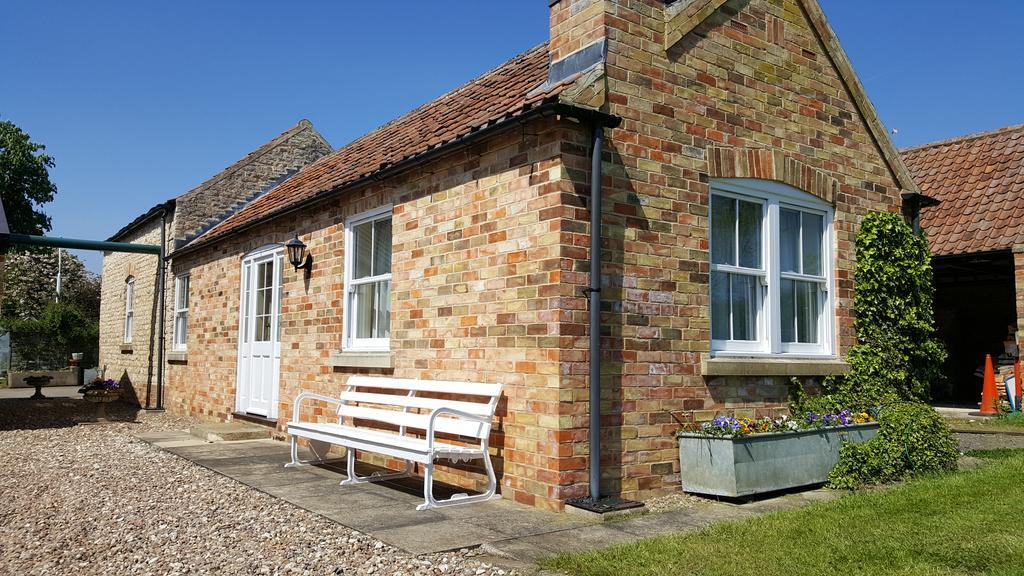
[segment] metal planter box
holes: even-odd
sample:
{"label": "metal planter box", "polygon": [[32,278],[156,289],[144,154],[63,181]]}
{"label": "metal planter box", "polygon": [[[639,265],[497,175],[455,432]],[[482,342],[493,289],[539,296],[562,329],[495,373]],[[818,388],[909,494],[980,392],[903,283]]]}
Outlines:
{"label": "metal planter box", "polygon": [[842,442],[860,443],[874,437],[878,431],[879,423],[866,423],[848,426],[787,432],[758,434],[738,437],[709,437],[694,433],[683,433],[678,436],[682,486],[685,492],[732,497],[737,497],[824,483],[837,460]]}

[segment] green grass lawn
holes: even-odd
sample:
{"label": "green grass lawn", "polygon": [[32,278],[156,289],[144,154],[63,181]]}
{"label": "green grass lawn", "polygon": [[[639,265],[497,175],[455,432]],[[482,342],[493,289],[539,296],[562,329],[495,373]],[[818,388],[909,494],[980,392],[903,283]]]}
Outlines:
{"label": "green grass lawn", "polygon": [[944,419],[953,431],[960,431],[997,432],[1001,431],[1019,433],[1024,433],[1024,414],[1018,412],[1013,414],[1005,414],[994,417],[973,419],[971,420],[950,418]]}
{"label": "green grass lawn", "polygon": [[721,524],[696,532],[621,545],[586,554],[560,556],[544,561],[543,567],[575,575],[627,576],[632,575],[784,576],[803,575],[997,575],[1024,574],[1024,451],[976,453],[993,461],[980,469],[918,480],[880,491],[855,493],[837,500],[772,514],[745,521]]}

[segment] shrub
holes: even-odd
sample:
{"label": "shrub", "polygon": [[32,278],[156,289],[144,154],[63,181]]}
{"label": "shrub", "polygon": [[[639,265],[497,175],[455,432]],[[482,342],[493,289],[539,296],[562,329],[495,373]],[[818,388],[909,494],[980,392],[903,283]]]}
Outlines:
{"label": "shrub", "polygon": [[937,339],[932,305],[934,291],[932,266],[925,233],[915,233],[899,214],[890,212],[874,212],[865,217],[856,238],[856,261],[854,307],[857,342],[847,355],[852,371],[841,381],[837,382],[840,392],[855,393],[867,401],[887,402],[894,396],[907,401],[929,399],[931,386],[939,377],[947,353]]}
{"label": "shrub", "polygon": [[11,368],[15,370],[32,369],[60,369],[66,367],[71,353],[80,352],[84,354],[83,366],[94,366],[98,355],[98,323],[86,317],[76,305],[64,302],[52,302],[44,308],[39,318],[26,319],[16,318],[0,318],[0,327],[10,332],[12,353]]}
{"label": "shrub", "polygon": [[926,404],[905,402],[887,405],[878,414],[880,428],[878,436],[861,444],[846,443],[841,447],[839,461],[829,475],[828,485],[833,488],[853,489],[868,484],[887,483],[926,473],[944,472],[955,469],[959,456],[958,446],[949,429],[935,410]]}

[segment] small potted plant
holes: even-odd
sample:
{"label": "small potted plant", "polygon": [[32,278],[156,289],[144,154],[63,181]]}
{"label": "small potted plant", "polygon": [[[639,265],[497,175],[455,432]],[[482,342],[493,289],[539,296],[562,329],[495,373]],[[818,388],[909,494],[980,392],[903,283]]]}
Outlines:
{"label": "small potted plant", "polygon": [[96,421],[101,422],[107,422],[106,405],[120,398],[121,390],[119,385],[114,379],[105,379],[98,377],[78,390],[85,400],[96,404]]}

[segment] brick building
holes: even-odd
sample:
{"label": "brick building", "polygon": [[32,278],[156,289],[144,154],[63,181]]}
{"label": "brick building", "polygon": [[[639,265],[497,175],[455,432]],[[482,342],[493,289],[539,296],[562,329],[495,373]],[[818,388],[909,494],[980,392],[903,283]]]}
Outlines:
{"label": "brick building", "polygon": [[[491,442],[504,497],[553,510],[587,492],[588,342],[589,196],[593,131],[604,131],[601,232],[602,491],[638,499],[677,487],[676,420],[704,420],[720,413],[763,415],[785,409],[787,378],[843,372],[843,355],[852,343],[853,240],[861,218],[871,210],[901,210],[901,195],[917,191],[815,0],[557,0],[550,2],[551,40],[319,160],[173,251],[173,274],[188,278],[187,352],[166,366],[168,410],[220,419],[244,416],[283,430],[298,392],[337,393],[351,373],[376,373],[427,379],[501,382],[505,386]],[[306,244],[314,262],[308,275],[284,263],[283,243],[295,235]],[[450,468],[448,480],[472,486],[483,478],[471,468]]]}
{"label": "brick building", "polygon": [[976,406],[981,396],[982,377],[979,371],[986,354],[991,354],[1001,372],[1008,375],[1024,338],[1024,124],[987,132],[973,134],[905,149],[902,155],[923,192],[942,203],[922,210],[921,223],[929,238],[936,284],[935,307],[937,327],[949,353],[944,380],[932,392],[936,402]]}
{"label": "brick building", "polygon": [[[160,245],[162,228],[167,254],[211,227],[297,172],[299,168],[331,152],[332,148],[307,120],[303,120],[190,191],[152,208],[115,233],[109,240],[114,241]],[[157,257],[150,254],[104,253],[101,283],[100,348],[99,367],[104,369],[107,377],[120,380],[131,399],[144,406],[155,407],[159,305],[157,293],[159,267]],[[173,362],[180,354],[181,343],[172,340],[174,334],[184,338],[183,331],[173,332],[176,287],[173,277],[168,276],[165,316],[167,320],[165,358]]]}

